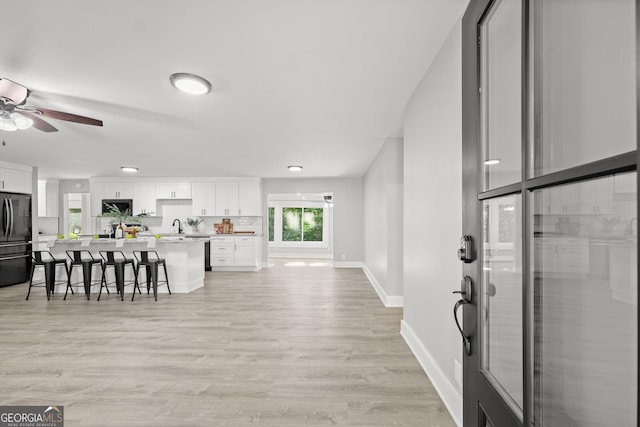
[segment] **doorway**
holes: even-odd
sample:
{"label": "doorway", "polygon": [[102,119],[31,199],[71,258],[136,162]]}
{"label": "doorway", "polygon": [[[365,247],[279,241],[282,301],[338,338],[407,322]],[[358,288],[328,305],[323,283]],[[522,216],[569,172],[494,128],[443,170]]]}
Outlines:
{"label": "doorway", "polygon": [[91,219],[89,214],[90,210],[90,193],[68,193],[64,195],[63,202],[63,233],[65,236],[87,234],[91,233],[92,228]]}
{"label": "doorway", "polygon": [[267,195],[268,215],[268,257],[273,258],[296,258],[333,259],[333,195],[330,191],[320,193],[273,193]]}
{"label": "doorway", "polygon": [[463,228],[469,248],[463,267],[468,301],[463,301],[464,335],[469,338],[464,357],[464,427],[490,426],[583,427],[637,425],[638,370],[637,215],[637,62],[636,1],[472,0],[463,21]]}

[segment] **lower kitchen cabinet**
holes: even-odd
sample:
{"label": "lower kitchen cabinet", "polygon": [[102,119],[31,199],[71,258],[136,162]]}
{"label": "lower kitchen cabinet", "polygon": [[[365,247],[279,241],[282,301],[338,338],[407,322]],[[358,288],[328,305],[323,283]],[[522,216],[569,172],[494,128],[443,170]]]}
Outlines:
{"label": "lower kitchen cabinet", "polygon": [[210,244],[211,265],[213,271],[217,270],[223,270],[227,268],[238,271],[256,271],[258,268],[258,246],[260,242],[260,237],[256,236],[212,236]]}
{"label": "lower kitchen cabinet", "polygon": [[236,237],[234,261],[236,266],[257,267],[257,247],[255,237]]}

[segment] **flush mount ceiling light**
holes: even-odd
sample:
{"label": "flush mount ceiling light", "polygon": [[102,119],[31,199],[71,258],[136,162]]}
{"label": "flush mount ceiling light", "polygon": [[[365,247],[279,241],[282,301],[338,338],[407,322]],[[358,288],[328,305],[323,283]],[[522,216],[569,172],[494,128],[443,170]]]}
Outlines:
{"label": "flush mount ceiling light", "polygon": [[138,172],[138,168],[129,166],[122,166],[121,169],[124,172],[133,173]]}
{"label": "flush mount ceiling light", "polygon": [[502,161],[499,159],[489,159],[484,161],[484,165],[495,165],[500,163]]}
{"label": "flush mount ceiling light", "polygon": [[173,86],[179,90],[186,93],[199,95],[209,93],[212,87],[210,82],[199,76],[188,73],[175,73],[170,76],[170,81]]}
{"label": "flush mount ceiling light", "polygon": [[298,165],[289,165],[288,168],[288,170],[294,172],[298,172],[302,170],[303,168],[302,166]]}

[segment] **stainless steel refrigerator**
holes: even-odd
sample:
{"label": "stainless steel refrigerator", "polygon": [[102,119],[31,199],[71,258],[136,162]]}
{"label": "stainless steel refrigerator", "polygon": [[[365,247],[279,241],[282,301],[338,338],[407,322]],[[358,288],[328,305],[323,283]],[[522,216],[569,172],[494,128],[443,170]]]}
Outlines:
{"label": "stainless steel refrigerator", "polygon": [[31,244],[29,243],[32,239],[32,210],[31,195],[0,192],[0,287],[26,282],[29,278],[31,263]]}

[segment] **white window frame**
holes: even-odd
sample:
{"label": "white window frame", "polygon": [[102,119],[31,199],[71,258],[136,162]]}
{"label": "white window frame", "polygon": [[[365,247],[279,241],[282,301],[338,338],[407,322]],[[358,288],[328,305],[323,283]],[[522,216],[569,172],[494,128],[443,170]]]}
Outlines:
{"label": "white window frame", "polygon": [[[269,248],[316,248],[329,249],[329,209],[324,202],[300,201],[269,201],[268,208],[274,207],[274,241],[269,241]],[[282,241],[282,212],[283,208],[323,208],[323,222],[322,241],[315,241],[311,242],[307,241],[294,242],[286,241]]]}

